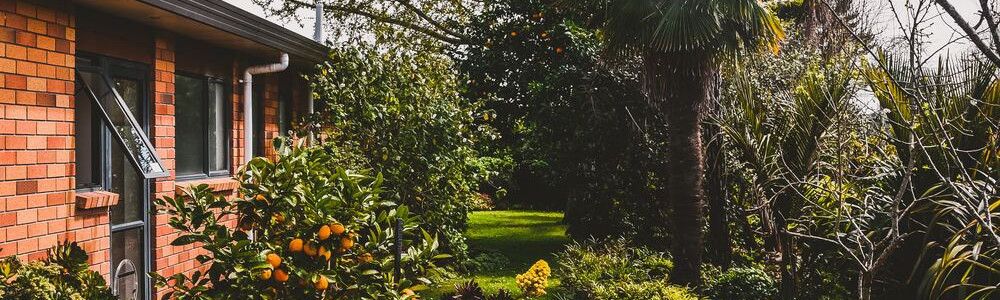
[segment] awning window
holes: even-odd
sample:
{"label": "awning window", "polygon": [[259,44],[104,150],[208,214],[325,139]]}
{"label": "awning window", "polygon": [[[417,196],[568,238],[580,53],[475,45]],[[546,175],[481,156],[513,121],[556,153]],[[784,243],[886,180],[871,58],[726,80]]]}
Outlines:
{"label": "awning window", "polygon": [[105,124],[112,129],[112,136],[127,152],[131,162],[147,179],[165,177],[170,176],[168,172],[144,131],[130,111],[121,96],[102,74],[78,69],[77,75],[81,84],[75,96],[91,99],[94,105],[99,111]]}

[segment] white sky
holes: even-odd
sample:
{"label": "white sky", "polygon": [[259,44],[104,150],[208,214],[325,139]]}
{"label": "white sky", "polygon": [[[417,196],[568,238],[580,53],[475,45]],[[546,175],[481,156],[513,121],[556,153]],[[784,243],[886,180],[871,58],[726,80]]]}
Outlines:
{"label": "white sky", "polygon": [[255,4],[250,0],[223,0],[227,2],[266,19],[277,24],[279,24],[295,32],[312,39],[313,35],[314,12],[308,11],[304,11],[300,12],[299,16],[305,26],[300,25],[295,21],[285,22],[275,17],[271,17],[265,16],[263,8]]}

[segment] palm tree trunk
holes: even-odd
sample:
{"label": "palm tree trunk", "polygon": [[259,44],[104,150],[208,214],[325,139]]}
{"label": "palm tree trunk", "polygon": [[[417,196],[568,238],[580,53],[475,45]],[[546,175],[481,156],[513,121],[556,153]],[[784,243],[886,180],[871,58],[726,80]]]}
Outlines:
{"label": "palm tree trunk", "polygon": [[773,214],[774,222],[774,236],[778,250],[781,255],[780,268],[780,275],[781,277],[780,288],[781,299],[795,300],[797,296],[797,277],[796,279],[797,258],[793,248],[793,237],[787,232],[788,224],[786,216],[790,211],[790,207],[792,199],[790,195],[783,193],[777,197]]}
{"label": "palm tree trunk", "polygon": [[699,285],[703,250],[704,200],[703,184],[704,178],[704,160],[700,126],[718,69],[709,55],[701,51],[682,53],[675,52],[669,53],[655,52],[647,53],[644,58],[644,88],[648,96],[665,115],[668,123],[667,200],[659,205],[661,220],[672,220],[672,253],[675,265],[670,277],[672,282],[683,285]]}

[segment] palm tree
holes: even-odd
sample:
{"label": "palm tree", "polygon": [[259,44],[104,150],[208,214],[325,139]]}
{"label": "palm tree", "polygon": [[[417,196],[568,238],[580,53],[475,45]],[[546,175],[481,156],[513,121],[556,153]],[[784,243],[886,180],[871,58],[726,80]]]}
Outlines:
{"label": "palm tree", "polygon": [[[669,219],[673,227],[672,253],[676,265],[670,277],[677,284],[699,284],[703,249],[704,161],[700,127],[706,106],[718,81],[720,58],[743,49],[755,49],[767,48],[777,52],[779,40],[784,36],[779,20],[765,7],[755,0],[591,0],[581,5],[601,8],[605,13],[603,20],[609,54],[625,56],[638,56],[642,58],[643,89],[649,99],[658,105],[668,122],[668,168],[665,172],[668,182],[666,198],[657,203],[664,221]],[[672,209],[665,209],[669,204]]]}

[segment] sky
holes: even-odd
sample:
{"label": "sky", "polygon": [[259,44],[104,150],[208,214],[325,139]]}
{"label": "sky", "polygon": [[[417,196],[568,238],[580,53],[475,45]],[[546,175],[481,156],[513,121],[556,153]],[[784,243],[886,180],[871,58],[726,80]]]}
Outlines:
{"label": "sky", "polygon": [[313,32],[314,12],[308,11],[303,11],[299,14],[305,26],[299,24],[296,21],[286,22],[275,17],[265,16],[263,8],[255,4],[250,0],[224,0],[227,2],[266,19],[270,21],[281,25],[297,33],[310,38],[313,38]]}
{"label": "sky", "polygon": [[[906,16],[904,5],[908,2],[913,3],[920,1],[926,1],[931,4],[930,0],[854,0],[858,3],[862,3],[869,9],[874,9],[878,11],[877,15],[879,31],[884,32],[884,36],[898,35],[903,32],[894,20],[891,7],[895,7],[899,15]],[[289,21],[265,15],[263,8],[255,4],[250,0],[225,0],[225,1],[283,26],[297,33],[310,38],[313,36],[313,28],[314,12],[307,10],[303,10],[298,14],[303,24],[293,20]],[[961,35],[956,34],[957,29],[950,17],[942,13],[935,8],[936,13],[928,17],[928,25],[925,30],[929,35],[929,43],[926,49],[936,50]],[[952,0],[951,2],[957,9],[971,24],[977,20],[978,2],[971,0]],[[971,48],[972,44],[963,40],[946,48],[940,54],[953,56],[960,55]],[[893,6],[888,5],[891,1]]]}

